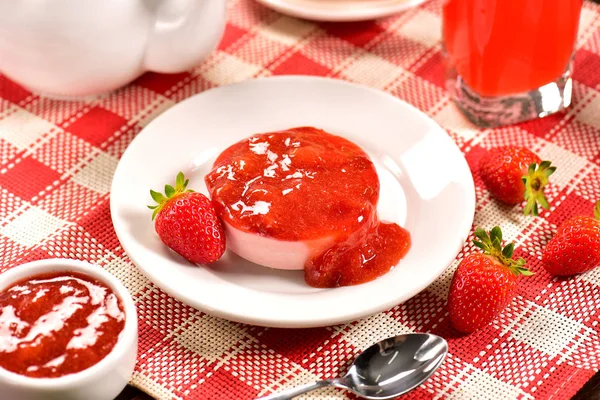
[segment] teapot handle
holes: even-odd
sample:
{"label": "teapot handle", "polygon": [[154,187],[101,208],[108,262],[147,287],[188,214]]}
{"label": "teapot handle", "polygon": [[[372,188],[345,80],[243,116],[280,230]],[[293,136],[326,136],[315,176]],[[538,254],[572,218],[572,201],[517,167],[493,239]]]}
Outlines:
{"label": "teapot handle", "polygon": [[225,26],[226,0],[146,0],[145,4],[154,5],[154,23],[149,35],[144,60],[145,69],[163,73],[175,73],[185,71],[197,65],[203,60],[217,47]]}

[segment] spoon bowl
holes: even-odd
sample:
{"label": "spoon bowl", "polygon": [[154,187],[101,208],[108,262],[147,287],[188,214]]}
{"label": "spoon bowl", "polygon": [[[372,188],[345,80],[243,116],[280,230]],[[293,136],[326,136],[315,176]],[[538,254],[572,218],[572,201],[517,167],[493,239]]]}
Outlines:
{"label": "spoon bowl", "polygon": [[419,333],[411,333],[397,336],[382,340],[363,351],[356,359],[344,377],[320,381],[261,398],[260,400],[286,400],[315,389],[331,386],[346,389],[363,398],[373,400],[391,399],[403,394],[417,387],[430,377],[442,363],[448,351],[447,342],[442,338],[433,334]]}
{"label": "spoon bowl", "polygon": [[427,334],[407,334],[386,339],[370,347],[360,354],[343,379],[346,388],[358,395],[368,399],[387,399],[395,397],[407,392],[418,386],[431,376],[443,361],[448,350],[448,346],[445,340],[435,335]]}

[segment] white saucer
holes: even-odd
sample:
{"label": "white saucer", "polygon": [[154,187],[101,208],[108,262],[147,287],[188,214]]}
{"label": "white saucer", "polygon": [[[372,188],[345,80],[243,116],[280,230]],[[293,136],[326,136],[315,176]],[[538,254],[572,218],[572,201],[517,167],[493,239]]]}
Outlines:
{"label": "white saucer", "polygon": [[258,2],[279,12],[295,17],[319,21],[330,21],[334,22],[349,21],[357,21],[374,19],[389,16],[416,6],[424,2],[426,0],[257,0]]}
{"label": "white saucer", "polygon": [[[464,157],[446,133],[433,121],[420,111],[388,94],[365,87],[330,79],[298,76],[259,79],[213,89],[192,97],[178,104],[155,119],[135,138],[124,154],[115,172],[111,194],[111,211],[115,230],[125,251],[149,279],[172,296],[207,313],[232,320],[259,325],[285,327],[309,327],[330,325],[364,317],[392,307],[416,295],[441,274],[457,255],[468,235],[474,217],[475,193],[472,177]],[[192,265],[166,248],[156,235],[147,205],[153,203],[148,190],[158,190],[173,180],[179,170],[190,177],[190,188],[207,194],[203,179],[217,155],[228,146],[252,134],[290,128],[297,126],[314,126],[350,139],[367,151],[377,167],[381,184],[381,192],[378,212],[382,219],[395,221],[409,230],[412,236],[412,246],[408,254],[394,270],[376,280],[362,285],[332,289],[314,289],[305,284],[302,271],[276,271],[250,263],[229,252],[215,265],[210,268]]]}

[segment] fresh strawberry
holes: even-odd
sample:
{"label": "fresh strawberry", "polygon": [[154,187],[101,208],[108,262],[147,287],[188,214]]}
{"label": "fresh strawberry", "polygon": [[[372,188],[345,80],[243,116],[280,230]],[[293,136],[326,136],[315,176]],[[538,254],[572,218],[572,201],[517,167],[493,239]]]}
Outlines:
{"label": "fresh strawberry", "polygon": [[549,242],[544,250],[542,259],[544,267],[550,274],[564,276],[582,273],[590,270],[597,266],[600,266],[600,200],[596,204],[594,211],[595,218],[590,216],[579,216],[573,217],[561,224],[555,235]]}
{"label": "fresh strawberry", "polygon": [[513,260],[514,243],[510,243],[502,249],[502,233],[499,227],[494,227],[489,234],[482,229],[476,229],[475,235],[480,241],[474,240],[473,243],[484,251],[484,253],[472,253],[461,261],[452,279],[448,300],[448,308],[452,325],[459,331],[466,333],[472,332],[487,325],[494,320],[497,316],[512,300],[516,292],[518,279],[522,275],[528,276],[533,274],[525,267],[524,259]]}
{"label": "fresh strawberry", "polygon": [[212,263],[220,258],[226,249],[226,240],[222,223],[218,217],[210,200],[202,194],[186,189],[189,182],[180,171],[176,178],[176,184],[174,188],[170,185],[165,185],[165,195],[151,190],[150,194],[158,205],[147,206],[154,211],[152,218],[155,222],[155,230],[162,241],[171,249],[193,263],[200,264]]}
{"label": "fresh strawberry", "polygon": [[482,159],[479,166],[482,180],[493,197],[507,204],[520,204],[523,200],[527,201],[524,211],[525,215],[531,214],[538,215],[538,201],[544,209],[549,209],[549,205],[544,193],[544,188],[548,182],[548,178],[557,168],[552,166],[550,161],[542,161],[536,154],[525,148],[511,146],[492,148]]}

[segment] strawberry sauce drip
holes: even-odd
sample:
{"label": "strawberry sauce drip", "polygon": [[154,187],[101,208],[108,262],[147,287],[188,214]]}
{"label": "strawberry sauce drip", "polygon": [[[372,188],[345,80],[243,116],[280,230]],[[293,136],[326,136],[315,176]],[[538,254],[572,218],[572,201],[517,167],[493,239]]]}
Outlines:
{"label": "strawberry sauce drip", "polygon": [[122,304],[112,290],[102,283],[86,275],[71,272],[42,274],[19,282],[0,293],[0,367],[18,374],[38,378],[54,378],[81,371],[97,363],[107,355],[115,345],[124,326],[125,318]]}
{"label": "strawberry sauce drip", "polygon": [[379,180],[374,166],[368,155],[359,147],[348,140],[311,127],[303,127],[288,130],[254,135],[231,146],[221,153],[205,180],[219,216],[235,228],[279,240],[312,242],[325,239],[330,245],[327,249],[313,248],[313,257],[305,264],[305,276],[308,284],[315,287],[332,287],[358,284],[372,280],[388,272],[406,253],[410,245],[410,234],[394,223],[381,223],[377,217],[376,208],[379,196]]}
{"label": "strawberry sauce drip", "polygon": [[310,286],[323,288],[354,285],[370,281],[388,272],[406,254],[410,247],[410,233],[396,224],[376,221],[371,227],[360,229],[346,238],[338,242],[330,248],[311,259],[305,266],[305,279]]}

